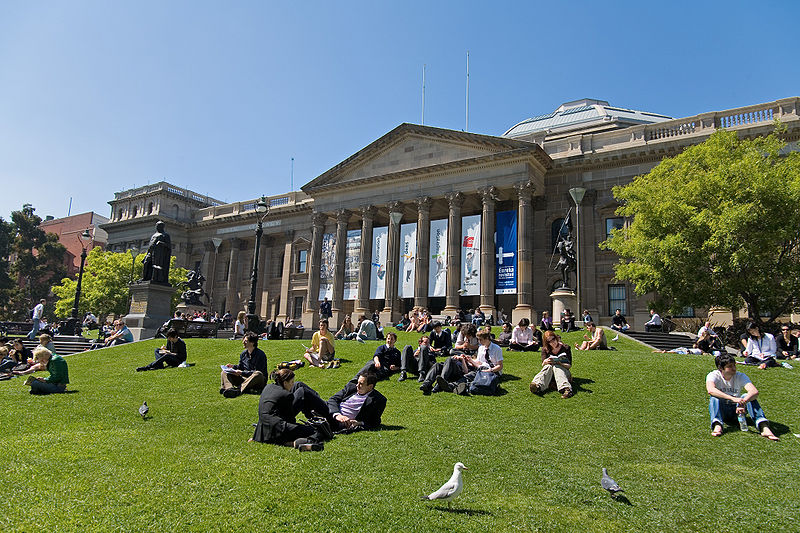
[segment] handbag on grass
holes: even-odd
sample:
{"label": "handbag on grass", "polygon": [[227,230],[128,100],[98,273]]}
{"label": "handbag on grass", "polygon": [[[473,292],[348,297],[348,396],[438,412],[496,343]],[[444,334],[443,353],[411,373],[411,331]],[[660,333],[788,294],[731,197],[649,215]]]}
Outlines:
{"label": "handbag on grass", "polygon": [[322,440],[327,441],[333,439],[334,435],[329,423],[326,418],[319,416],[313,416],[303,423],[314,428]]}
{"label": "handbag on grass", "polygon": [[470,394],[477,395],[496,395],[499,384],[499,376],[493,372],[483,371],[479,371],[472,382],[469,389]]}

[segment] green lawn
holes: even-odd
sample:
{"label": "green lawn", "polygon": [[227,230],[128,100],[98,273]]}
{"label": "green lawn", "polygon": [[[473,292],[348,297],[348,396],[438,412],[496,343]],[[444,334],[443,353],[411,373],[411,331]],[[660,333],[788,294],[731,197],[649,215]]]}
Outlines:
{"label": "green lawn", "polygon": [[[303,453],[272,445],[248,443],[257,415],[258,395],[227,399],[219,395],[219,364],[238,361],[240,341],[187,340],[191,368],[135,373],[134,368],[150,361],[157,340],[68,357],[71,394],[31,397],[19,378],[0,383],[0,443],[7,459],[0,475],[5,505],[0,517],[0,530],[251,531],[746,531],[800,531],[798,456],[800,417],[797,382],[800,365],[794,370],[744,368],[761,392],[760,400],[782,442],[772,444],[752,431],[746,436],[730,428],[720,439],[710,437],[704,377],[714,367],[711,357],[656,354],[629,340],[616,341],[617,351],[573,354],[577,394],[566,401],[553,392],[538,398],[527,387],[539,364],[540,355],[504,352],[506,377],[501,397],[464,397],[443,393],[424,398],[415,380],[379,382],[378,388],[388,399],[383,430],[336,437],[321,453]],[[337,342],[337,354],[347,361],[336,370],[300,369],[297,376],[328,398],[368,360],[378,343]],[[447,480],[456,461],[466,464],[465,489],[450,513],[445,506],[419,500]],[[302,354],[301,340],[261,342],[271,366]],[[629,501],[614,502],[599,486],[602,465],[624,487]],[[146,399],[153,417],[143,422],[136,411]],[[398,344],[415,343],[417,336],[402,333]],[[574,332],[565,339],[574,342],[582,335]]]}

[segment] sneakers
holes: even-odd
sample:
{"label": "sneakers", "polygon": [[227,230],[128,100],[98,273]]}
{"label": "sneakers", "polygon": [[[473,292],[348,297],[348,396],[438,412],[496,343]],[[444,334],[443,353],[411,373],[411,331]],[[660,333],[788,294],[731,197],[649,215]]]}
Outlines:
{"label": "sneakers", "polygon": [[561,394],[562,399],[567,399],[573,396],[574,393],[573,393],[572,389],[564,389],[562,392],[562,396]]}
{"label": "sneakers", "polygon": [[307,438],[297,438],[293,443],[294,448],[301,452],[308,451],[321,451],[324,449],[324,445],[322,444]]}
{"label": "sneakers", "polygon": [[423,392],[424,395],[430,395],[432,391],[432,385],[428,382],[424,382],[420,385],[419,389]]}
{"label": "sneakers", "polygon": [[539,386],[534,382],[531,382],[530,385],[530,389],[531,393],[535,394],[539,394],[540,392]]}
{"label": "sneakers", "polygon": [[407,379],[407,375],[406,371],[401,371],[397,381],[400,382],[404,381]]}
{"label": "sneakers", "polygon": [[448,382],[441,376],[437,376],[436,383],[440,390],[446,392],[453,392],[454,386]]}
{"label": "sneakers", "polygon": [[238,397],[241,393],[239,389],[235,388],[230,388],[228,389],[223,389],[222,393],[225,398],[231,398]]}
{"label": "sneakers", "polygon": [[363,340],[360,336],[357,336],[356,339],[359,343],[365,344],[364,338]]}

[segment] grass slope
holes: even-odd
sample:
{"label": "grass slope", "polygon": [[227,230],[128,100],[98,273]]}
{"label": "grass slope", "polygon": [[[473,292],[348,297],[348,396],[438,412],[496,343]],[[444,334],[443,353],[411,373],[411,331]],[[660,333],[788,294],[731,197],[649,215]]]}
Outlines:
{"label": "grass slope", "polygon": [[[506,377],[501,397],[462,397],[445,393],[423,398],[415,380],[379,382],[378,389],[389,398],[382,431],[339,436],[320,453],[301,454],[292,449],[247,442],[257,415],[258,395],[227,399],[219,395],[219,363],[236,362],[242,344],[224,340],[187,340],[191,368],[135,373],[134,368],[151,360],[156,340],[68,357],[72,393],[34,398],[19,378],[0,383],[0,441],[7,463],[0,475],[6,505],[0,517],[1,530],[111,530],[476,531],[712,531],[800,530],[795,496],[800,488],[797,473],[798,430],[797,370],[744,368],[761,392],[761,403],[783,441],[772,444],[752,431],[745,436],[731,428],[720,438],[710,438],[704,377],[714,367],[710,357],[653,354],[641,345],[622,339],[614,352],[575,353],[573,372],[578,384],[576,397],[564,401],[554,392],[540,398],[529,393],[528,384],[540,365],[538,354],[504,352]],[[297,375],[327,397],[337,391],[371,355],[378,343],[337,342],[337,354],[346,361],[339,370],[299,369]],[[450,513],[443,506],[419,500],[447,479],[456,460],[466,463],[465,490]],[[301,355],[301,341],[262,341],[270,365]],[[599,487],[601,465],[625,488],[630,504],[612,501]],[[135,411],[144,399],[150,404],[152,418],[142,422]],[[399,345],[416,342],[417,335],[401,333]],[[574,342],[582,335],[574,332],[565,339]]]}

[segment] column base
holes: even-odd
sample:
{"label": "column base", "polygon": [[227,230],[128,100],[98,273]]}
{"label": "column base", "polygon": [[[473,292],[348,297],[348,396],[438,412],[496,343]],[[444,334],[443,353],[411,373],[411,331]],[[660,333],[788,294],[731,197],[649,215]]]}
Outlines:
{"label": "column base", "polygon": [[[343,322],[344,318],[347,313],[343,310],[339,309],[332,309],[331,313],[332,315],[329,319],[329,329],[336,332]],[[316,328],[317,325],[313,326]]]}
{"label": "column base", "polygon": [[512,316],[511,320],[513,324],[518,324],[522,318],[526,318],[533,324],[537,324],[537,318],[535,312],[530,305],[524,304],[520,304],[515,307],[512,311]]}
{"label": "column base", "polygon": [[[284,314],[278,314],[275,319],[275,323],[281,322],[285,324],[286,323],[288,319],[288,315]],[[305,316],[305,312],[304,315],[302,316]]]}
{"label": "column base", "polygon": [[[319,314],[318,310],[305,310],[302,316],[301,323],[303,324],[304,328],[311,329],[315,331],[318,325],[319,318]],[[284,319],[284,325],[286,322]],[[286,316],[284,315],[278,315],[281,316]]]}
{"label": "column base", "polygon": [[552,319],[554,324],[560,325],[561,314],[564,309],[570,308],[577,317],[576,308],[576,294],[572,289],[566,288],[562,288],[554,291],[550,296],[552,300]]}
{"label": "column base", "polygon": [[399,321],[400,317],[400,313],[396,311],[391,308],[385,308],[379,313],[380,317],[381,326],[385,327],[388,326],[393,326]]}
{"label": "column base", "polygon": [[447,305],[441,312],[440,314],[451,317],[451,319],[457,318],[459,313],[459,309],[456,307],[452,305]]}

